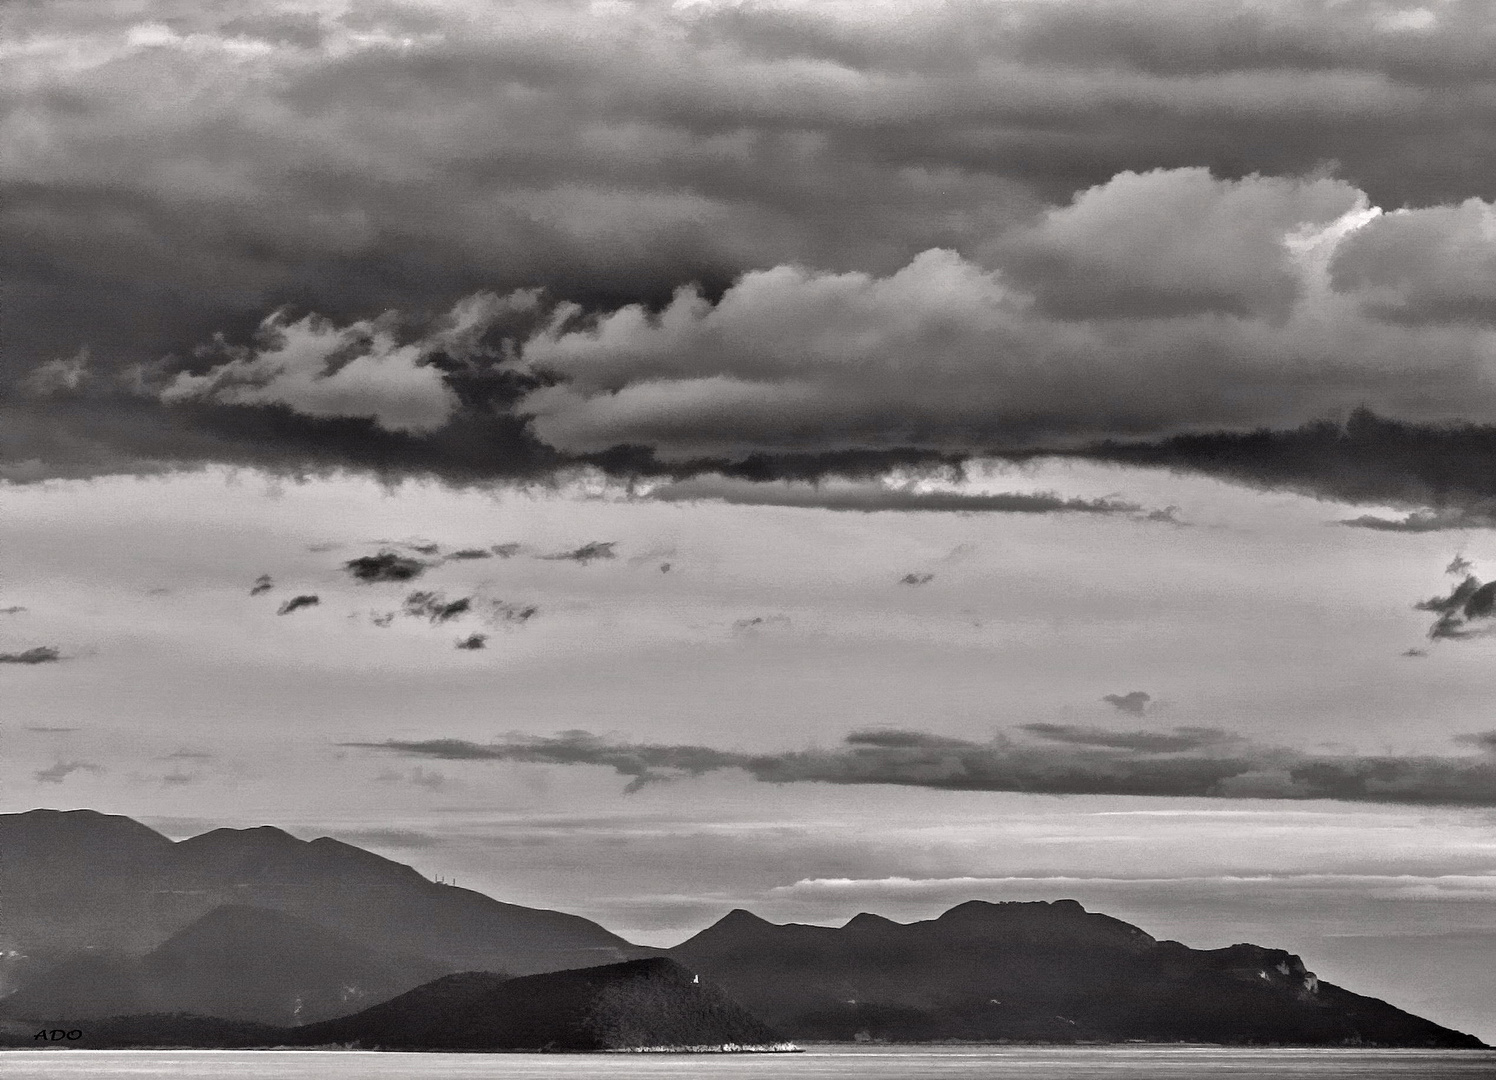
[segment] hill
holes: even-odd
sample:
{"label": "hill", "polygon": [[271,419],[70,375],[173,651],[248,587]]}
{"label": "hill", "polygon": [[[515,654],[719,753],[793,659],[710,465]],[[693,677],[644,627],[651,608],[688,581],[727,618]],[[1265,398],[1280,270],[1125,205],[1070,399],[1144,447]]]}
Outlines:
{"label": "hill", "polygon": [[933,920],[904,924],[863,913],[841,927],[772,924],[740,909],[668,952],[793,1038],[827,1040],[1191,1041],[1230,1044],[1357,1045],[1399,1047],[1480,1047],[1479,1040],[1319,980],[1293,954],[1245,943],[1218,950],[1194,950],[1177,942],[1156,940],[1134,925],[1086,910],[1072,899],[1048,903],[964,903]]}
{"label": "hill", "polygon": [[124,1015],[185,1013],[272,1025],[292,1025],[338,1016],[405,991],[442,973],[443,966],[424,957],[382,953],[292,914],[230,904],[211,911],[144,956],[90,953],[64,960],[31,978],[21,990],[0,1001],[0,1016],[71,1028],[99,1018]]}
{"label": "hill", "polygon": [[[470,1051],[544,1050],[571,1051],[789,1049],[776,1034],[717,989],[666,958],[652,958],[590,968],[513,978],[480,971],[447,975],[352,1015],[294,1028],[168,1012],[112,1017],[87,1023],[64,1045],[90,1049],[156,1046],[217,1048],[331,1045],[364,1049]],[[0,1045],[28,1046],[34,1033],[22,1027],[0,1024]]]}
{"label": "hill", "polygon": [[651,958],[579,970],[504,979],[480,972],[448,976],[363,1012],[298,1029],[295,1041],[305,1045],[332,1043],[393,1049],[548,1050],[588,1051],[662,1047],[711,1047],[780,1044],[781,1037],[714,986],[667,958]]}

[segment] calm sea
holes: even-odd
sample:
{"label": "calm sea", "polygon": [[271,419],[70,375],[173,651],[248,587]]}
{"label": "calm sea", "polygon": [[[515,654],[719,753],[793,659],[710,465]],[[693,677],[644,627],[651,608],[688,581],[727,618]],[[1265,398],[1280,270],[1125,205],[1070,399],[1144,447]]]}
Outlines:
{"label": "calm sea", "polygon": [[841,1080],[851,1077],[873,1080],[1091,1080],[1207,1080],[1229,1075],[1245,1080],[1313,1080],[1335,1078],[1496,1080],[1496,1051],[1233,1050],[1195,1047],[1053,1048],[939,1047],[816,1047],[795,1055],[631,1055],[425,1054],[294,1051],[15,1051],[0,1056],[0,1074],[7,1080],[116,1080],[136,1077],[171,1080],[407,1080],[659,1080]]}

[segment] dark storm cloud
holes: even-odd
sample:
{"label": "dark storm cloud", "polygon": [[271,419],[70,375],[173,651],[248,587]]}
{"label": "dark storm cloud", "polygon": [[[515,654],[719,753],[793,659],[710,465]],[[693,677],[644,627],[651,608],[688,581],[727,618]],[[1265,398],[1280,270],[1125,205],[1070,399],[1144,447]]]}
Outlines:
{"label": "dark storm cloud", "polygon": [[303,594],[291,598],[281,604],[278,608],[276,614],[284,616],[306,608],[319,605],[321,600],[317,595]]}
{"label": "dark storm cloud", "polygon": [[1152,698],[1148,693],[1134,690],[1124,694],[1108,694],[1103,696],[1102,700],[1112,705],[1120,711],[1136,716],[1142,716]]}
{"label": "dark storm cloud", "polygon": [[858,512],[903,511],[1044,514],[1053,513],[1132,514],[1143,509],[1135,504],[1112,499],[1066,498],[1052,492],[991,494],[922,490],[910,486],[892,487],[882,484],[845,485],[757,484],[713,476],[671,483],[650,491],[649,500],[668,502],[718,501],[736,505],[802,507]]}
{"label": "dark storm cloud", "polygon": [[344,563],[344,568],[357,582],[364,583],[403,582],[416,578],[428,568],[429,564],[393,551],[385,550],[375,555],[357,557]]}
{"label": "dark storm cloud", "polygon": [[[582,463],[622,476],[724,475],[751,480],[870,475],[986,454],[1140,439],[1166,458],[1180,432],[1294,427],[1364,402],[1410,423],[1455,416],[1496,420],[1479,337],[1493,321],[1489,199],[1496,196],[1496,140],[1482,138],[1496,79],[1489,14],[1473,0],[1422,9],[1298,0],[1263,8],[1136,0],[789,11],[769,5],[515,4],[477,14],[461,6],[201,4],[148,0],[137,5],[26,5],[7,21],[1,89],[16,127],[0,185],[0,274],[7,283],[6,354],[0,372],[0,476],[16,480],[169,470],[222,461],[296,474],[346,470],[470,483],[540,480]],[[1332,465],[1299,461],[1290,482],[1309,488],[1348,482]]]}
{"label": "dark storm cloud", "polygon": [[81,761],[59,761],[54,764],[33,774],[34,779],[38,782],[60,784],[68,777],[78,772],[88,772],[96,775],[105,772],[104,768],[92,763]]}
{"label": "dark storm cloud", "polygon": [[773,783],[887,784],[948,790],[1221,798],[1316,799],[1423,805],[1496,806],[1496,761],[1490,756],[1315,755],[1288,748],[1255,745],[1221,732],[1178,728],[1167,750],[1140,746],[1131,732],[1096,746],[1100,732],[1049,725],[1083,739],[1057,745],[1047,736],[1037,744],[1001,734],[985,743],[915,731],[893,730],[854,733],[834,748],[755,754],[682,744],[627,743],[577,730],[550,736],[513,735],[489,744],[452,739],[341,744],[405,756],[467,762],[498,761],[607,767],[630,779],[626,790],[635,791],[649,783],[729,769],[741,769],[758,781]]}
{"label": "dark storm cloud", "polygon": [[62,659],[61,652],[57,647],[49,646],[39,646],[16,652],[8,652],[0,653],[0,664],[34,665],[58,662]]}
{"label": "dark storm cloud", "polygon": [[1426,507],[1399,521],[1366,516],[1346,524],[1395,531],[1423,531],[1431,528],[1487,526],[1496,510],[1496,425],[1457,423],[1419,424],[1397,421],[1360,408],[1343,422],[1322,420],[1289,429],[1189,434],[1149,443],[1100,443],[1085,450],[1084,456],[1107,461],[1199,472],[1259,487],[1294,490],[1351,502]]}
{"label": "dark storm cloud", "polygon": [[617,546],[617,542],[604,542],[592,541],[570,550],[539,556],[539,558],[551,561],[573,561],[584,565],[596,560],[610,560],[618,557],[613,549]]}

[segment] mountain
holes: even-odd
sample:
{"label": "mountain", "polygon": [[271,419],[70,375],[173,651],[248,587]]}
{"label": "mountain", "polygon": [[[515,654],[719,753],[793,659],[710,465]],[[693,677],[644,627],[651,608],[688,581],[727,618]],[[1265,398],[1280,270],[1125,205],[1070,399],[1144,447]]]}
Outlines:
{"label": "mountain", "polygon": [[1292,1044],[1421,1047],[1481,1047],[1481,1041],[1317,979],[1295,955],[1246,943],[1209,951],[1153,938],[1139,928],[1063,899],[1052,903],[965,903],[932,920],[905,924],[864,913],[841,927],[772,924],[740,909],[668,952],[792,1038],[827,1040],[1191,1041],[1236,1044]]}
{"label": "mountain", "polygon": [[0,971],[0,996],[35,979],[41,972],[81,956],[144,955],[218,907],[246,906],[296,915],[377,952],[426,957],[445,971],[487,969],[522,974],[565,969],[653,954],[578,916],[502,903],[476,892],[431,882],[412,868],[327,837],[304,842],[276,828],[218,829],[177,843],[128,818],[87,811],[39,810],[0,816],[0,891],[6,907],[0,928],[0,955],[11,954]]}
{"label": "mountain", "polygon": [[[791,1049],[779,1036],[716,988],[667,958],[651,958],[583,969],[511,978],[483,971],[447,975],[352,1015],[294,1028],[168,1012],[111,1017],[77,1026],[77,1037],[65,1044],[88,1049],[160,1046],[211,1048],[340,1045],[346,1047],[409,1050],[523,1050],[590,1051],[645,1049]],[[34,1046],[34,1033],[21,1026],[0,1024],[0,1045]]]}
{"label": "mountain", "polygon": [[604,966],[504,980],[483,972],[450,975],[355,1015],[302,1027],[294,1038],[302,1046],[330,1043],[397,1049],[535,1050],[542,1049],[583,1051],[659,1047],[771,1046],[782,1042],[781,1037],[718,989],[668,958],[650,958]]}
{"label": "mountain", "polygon": [[216,908],[144,956],[88,953],[68,959],[40,973],[17,992],[0,1001],[0,1018],[28,1018],[40,1024],[72,1028],[87,1020],[131,1014],[186,1013],[274,1025],[291,1025],[338,1016],[401,993],[444,972],[443,965],[422,957],[383,953],[289,913],[238,905]]}

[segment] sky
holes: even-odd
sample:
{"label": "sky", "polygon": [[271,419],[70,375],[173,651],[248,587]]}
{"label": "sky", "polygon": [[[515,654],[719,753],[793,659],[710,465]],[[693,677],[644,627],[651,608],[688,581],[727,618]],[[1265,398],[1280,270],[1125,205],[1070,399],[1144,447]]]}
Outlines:
{"label": "sky", "polygon": [[642,943],[674,944],[738,905],[773,919],[836,923],[862,910],[924,918],[966,899],[1074,899],[1202,948],[1247,940],[1298,951],[1321,976],[1496,1040],[1496,731],[1489,705],[1496,632],[1496,45],[1484,3],[1053,0],[962,2],[574,2],[50,0],[6,5],[0,29],[0,810],[87,807],[136,817],[172,836],[261,823],[347,840],[509,901],[576,911]]}

